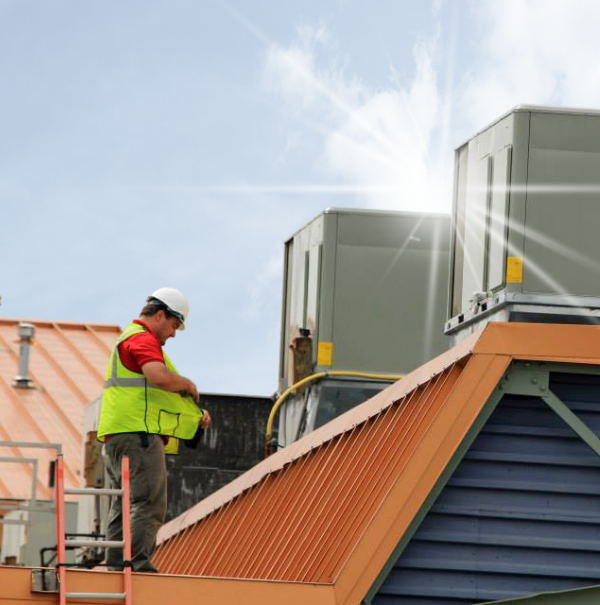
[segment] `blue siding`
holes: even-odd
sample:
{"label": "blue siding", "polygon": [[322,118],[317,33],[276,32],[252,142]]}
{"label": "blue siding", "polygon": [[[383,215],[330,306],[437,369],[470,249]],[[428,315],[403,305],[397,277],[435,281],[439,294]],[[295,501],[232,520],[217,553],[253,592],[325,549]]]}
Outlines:
{"label": "blue siding", "polygon": [[[600,458],[539,399],[519,396],[505,396],[467,453],[389,574],[372,602],[378,605],[409,605],[472,604],[546,591],[563,590],[600,583]],[[600,437],[600,377],[553,373],[550,389]]]}

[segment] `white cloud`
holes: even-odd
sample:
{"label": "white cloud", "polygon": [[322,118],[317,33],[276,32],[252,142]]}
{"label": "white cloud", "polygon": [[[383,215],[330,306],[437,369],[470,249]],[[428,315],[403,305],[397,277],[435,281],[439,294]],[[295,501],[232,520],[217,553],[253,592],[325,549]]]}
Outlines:
{"label": "white cloud", "polygon": [[432,5],[432,14],[434,17],[438,17],[442,9],[446,2],[446,0],[433,0]]}
{"label": "white cloud", "polygon": [[502,3],[490,0],[473,5],[480,32],[478,49],[475,55],[479,59],[472,65],[472,72],[463,95],[464,108],[467,113],[481,120],[477,127],[481,127],[513,106],[522,103],[593,107],[600,107],[600,38],[597,34],[597,24],[600,20],[600,3],[594,0],[508,0]]}
{"label": "white cloud", "polygon": [[[323,154],[317,163],[329,178],[336,178],[346,186],[355,187],[359,197],[366,205],[379,208],[437,210],[448,209],[450,202],[448,194],[449,169],[441,172],[431,159],[433,139],[439,123],[441,104],[434,65],[436,41],[418,43],[415,48],[416,73],[413,81],[403,86],[392,67],[390,74],[390,84],[383,89],[371,90],[357,78],[346,76],[343,64],[329,46],[330,38],[322,26],[312,37],[305,27],[297,43],[289,48],[271,46],[265,65],[265,80],[272,92],[282,97],[299,120],[320,120],[323,139]],[[322,60],[318,53],[327,51],[327,60]]]}
{"label": "white cloud", "polygon": [[358,186],[389,187],[390,193],[373,192],[367,195],[366,201],[370,206],[401,209],[440,210],[444,202],[443,187],[443,178],[439,178],[430,157],[434,133],[439,124],[440,102],[432,56],[433,48],[423,43],[415,48],[416,76],[407,88],[395,87],[373,93],[367,93],[363,102],[357,107],[355,116],[348,116],[335,132],[329,136],[325,144],[325,156],[333,173]]}
{"label": "white cloud", "polygon": [[252,321],[259,320],[265,311],[265,307],[272,305],[273,300],[280,301],[281,291],[281,279],[283,272],[283,261],[281,248],[277,247],[263,262],[262,267],[255,276],[249,276],[251,282],[247,284],[247,296],[241,297],[245,302],[240,308],[240,315],[243,319]]}
{"label": "white cloud", "polygon": [[317,92],[314,86],[306,86],[306,80],[314,71],[314,56],[304,48],[300,47],[285,49],[273,47],[268,55],[265,72],[267,77],[267,83],[271,88],[273,92],[286,98],[299,109],[308,107],[316,101]]}
{"label": "white cloud", "polygon": [[[402,78],[392,63],[387,84],[370,88],[356,75],[349,75],[329,32],[323,27],[301,29],[296,43],[285,48],[271,44],[265,65],[265,80],[271,91],[282,99],[299,125],[318,124],[313,130],[320,139],[322,155],[315,160],[315,173],[321,172],[326,180],[355,190],[358,202],[371,207],[420,210],[450,210],[452,193],[453,147],[517,104],[535,104],[600,107],[600,38],[595,30],[600,19],[600,4],[595,0],[484,0],[470,4],[470,12],[457,13],[457,6],[444,0],[432,0],[432,35],[423,35],[414,48],[414,74],[409,78]],[[460,34],[457,25],[457,14],[462,20]],[[460,55],[455,54],[456,45],[462,48]],[[473,35],[470,39],[463,38],[466,31]]]}

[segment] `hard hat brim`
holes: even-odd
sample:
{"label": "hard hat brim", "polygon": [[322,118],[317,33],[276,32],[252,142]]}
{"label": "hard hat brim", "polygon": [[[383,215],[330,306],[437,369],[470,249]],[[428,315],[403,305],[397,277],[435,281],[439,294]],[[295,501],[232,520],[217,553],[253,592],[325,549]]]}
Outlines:
{"label": "hard hat brim", "polygon": [[165,304],[166,309],[169,314],[175,317],[180,321],[180,325],[177,329],[182,331],[185,330],[185,319],[182,313],[179,312],[172,309],[167,305]]}

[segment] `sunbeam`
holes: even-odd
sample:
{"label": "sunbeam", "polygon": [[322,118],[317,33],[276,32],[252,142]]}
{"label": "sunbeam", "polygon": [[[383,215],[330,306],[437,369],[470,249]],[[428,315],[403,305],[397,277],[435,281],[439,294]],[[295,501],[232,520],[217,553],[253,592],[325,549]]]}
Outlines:
{"label": "sunbeam", "polygon": [[[294,60],[293,56],[288,52],[285,56],[286,64],[311,86],[326,98],[353,122],[379,142],[398,160],[411,164],[415,163],[412,157],[397,146],[392,140],[366,120],[355,110],[345,102],[328,86],[321,80],[317,78],[298,61]],[[219,4],[249,32],[263,43],[273,48],[280,47],[255,25],[223,0],[219,0]]]}
{"label": "sunbeam", "polygon": [[375,291],[376,290],[381,287],[382,283],[386,280],[394,266],[400,259],[402,255],[406,249],[411,240],[415,237],[415,233],[420,226],[424,218],[421,215],[413,228],[408,235],[398,251],[384,272],[381,278],[378,283],[375,287]]}
{"label": "sunbeam", "polygon": [[[581,297],[575,296],[569,292],[559,280],[559,278],[550,274],[539,266],[534,260],[529,257],[525,256],[524,261],[524,265],[552,291],[562,298],[562,303],[568,306],[577,307],[583,307]],[[489,236],[499,243],[506,247],[506,256],[518,256],[523,253],[503,237],[498,235],[494,230],[490,230]],[[479,228],[485,226],[486,222],[485,212],[480,209],[471,213],[471,220],[465,222],[465,229],[472,231],[472,227],[473,223],[478,223]],[[562,253],[577,259],[577,253],[562,246]],[[536,234],[537,238],[545,244],[548,243],[547,238],[541,234]],[[600,318],[589,316],[590,321],[595,324],[600,324]],[[531,236],[533,230],[527,230],[527,237]],[[469,255],[467,250],[464,250],[464,256],[466,259]],[[556,241],[552,244],[556,247]],[[480,261],[484,263],[484,257]],[[473,259],[471,259],[471,266],[473,263]],[[588,258],[588,262],[592,262]]]}
{"label": "sunbeam", "polygon": [[397,169],[399,165],[389,157],[379,153],[371,147],[361,143],[341,132],[332,128],[324,126],[313,121],[303,118],[298,115],[294,115],[293,119],[299,123],[322,135],[330,136],[334,135],[339,138],[347,145],[390,168]]}
{"label": "sunbeam", "polygon": [[389,186],[336,185],[322,184],[301,184],[281,185],[242,184],[238,185],[214,185],[182,187],[178,186],[161,188],[161,190],[171,193],[182,193],[186,194],[207,193],[225,194],[230,193],[248,194],[259,193],[302,194],[320,194],[324,193],[341,194],[369,193],[400,194],[412,193],[413,189],[409,187]]}
{"label": "sunbeam", "polygon": [[449,161],[452,155],[448,153],[453,106],[453,89],[452,85],[454,78],[454,71],[456,59],[456,36],[458,25],[457,21],[458,15],[457,3],[452,4],[449,32],[449,37],[448,50],[445,54],[445,63],[446,67],[445,82],[445,91],[443,97],[442,108],[440,114],[440,138],[438,147],[439,153],[437,160],[438,166],[441,166],[442,173],[445,173]]}
{"label": "sunbeam", "polygon": [[[578,263],[591,269],[600,271],[600,264],[597,259],[590,258],[552,238],[528,226],[513,222],[511,225],[511,231],[523,236],[558,254],[564,258]],[[478,221],[485,221],[485,212],[479,208],[473,208],[473,215],[478,217]],[[504,222],[507,217],[492,212],[489,219],[493,222]],[[490,235],[495,235],[495,231],[491,230]],[[497,243],[503,243],[503,240]]]}
{"label": "sunbeam", "polygon": [[410,164],[415,163],[411,156],[407,154],[392,141],[361,116],[358,112],[353,109],[320,80],[312,75],[303,65],[293,59],[292,55],[287,55],[286,60],[288,65],[314,88],[330,101],[336,107],[342,111],[350,120],[358,125],[367,133],[387,148],[397,160],[406,162]]}
{"label": "sunbeam", "polygon": [[440,249],[440,241],[442,238],[442,222],[438,222],[434,225],[432,241],[432,250],[434,251],[430,256],[430,262],[427,287],[427,294],[425,302],[425,315],[426,319],[425,324],[424,342],[426,343],[426,358],[430,358],[433,353],[433,346],[434,340],[433,333],[434,329],[443,332],[444,325],[434,326],[434,319],[438,297],[443,296],[446,300],[447,292],[447,282],[442,284],[439,280],[440,266],[444,255],[435,253]]}

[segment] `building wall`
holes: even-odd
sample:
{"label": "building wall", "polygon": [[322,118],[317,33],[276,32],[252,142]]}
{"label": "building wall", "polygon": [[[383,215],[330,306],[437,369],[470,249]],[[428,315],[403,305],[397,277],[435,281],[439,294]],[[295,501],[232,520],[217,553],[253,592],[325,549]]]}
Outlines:
{"label": "building wall", "polygon": [[236,478],[259,462],[264,458],[266,424],[273,402],[271,398],[234,395],[208,394],[203,396],[202,406],[210,411],[213,426],[204,434],[197,450],[189,449],[181,445],[179,455],[167,457],[168,483],[168,505],[167,520],[174,518],[198,502]]}
{"label": "building wall", "polygon": [[[373,601],[377,604],[460,605],[490,601],[549,591],[566,590],[600,583],[600,458],[538,397],[505,395],[455,471],[390,572]],[[600,435],[600,377],[580,374],[551,373],[550,388],[596,435]]]}

